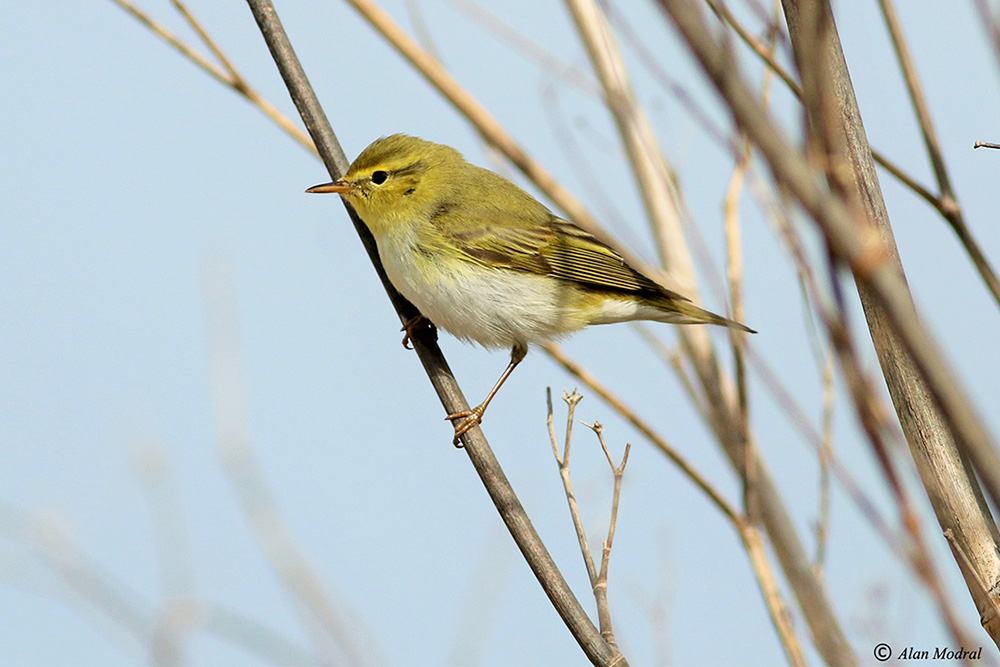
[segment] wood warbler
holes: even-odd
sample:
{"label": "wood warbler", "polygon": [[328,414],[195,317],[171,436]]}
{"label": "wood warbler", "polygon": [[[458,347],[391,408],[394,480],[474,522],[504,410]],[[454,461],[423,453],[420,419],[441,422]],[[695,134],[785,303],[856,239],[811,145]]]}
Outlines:
{"label": "wood warbler", "polygon": [[[644,320],[683,324],[706,323],[721,325],[753,333],[748,327],[700,308],[629,266],[615,250],[574,224],[560,218],[518,186],[495,173],[468,163],[456,149],[407,135],[397,134],[377,139],[361,153],[340,180],[307,189],[313,193],[337,193],[349,202],[374,236],[384,268],[393,285],[435,325],[464,340],[476,342],[488,348],[511,348],[511,361],[484,401],[477,408],[448,415],[455,428],[455,440],[480,422],[489,403],[527,351],[528,343],[543,343],[589,325]],[[419,317],[406,324],[405,344]]]}

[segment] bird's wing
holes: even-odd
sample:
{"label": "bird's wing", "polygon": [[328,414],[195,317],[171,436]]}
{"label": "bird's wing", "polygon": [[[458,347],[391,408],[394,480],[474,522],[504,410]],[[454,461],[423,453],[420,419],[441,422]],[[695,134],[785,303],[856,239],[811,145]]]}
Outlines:
{"label": "bird's wing", "polygon": [[477,216],[477,229],[459,231],[446,224],[438,226],[439,232],[446,236],[450,247],[459,249],[465,259],[483,266],[529,272],[578,283],[599,291],[631,293],[651,297],[689,301],[685,297],[667,289],[630,267],[618,253],[578,226],[555,216],[539,204],[540,210],[527,210],[523,215],[511,214],[512,209],[494,210],[477,207],[475,211],[466,212]]}

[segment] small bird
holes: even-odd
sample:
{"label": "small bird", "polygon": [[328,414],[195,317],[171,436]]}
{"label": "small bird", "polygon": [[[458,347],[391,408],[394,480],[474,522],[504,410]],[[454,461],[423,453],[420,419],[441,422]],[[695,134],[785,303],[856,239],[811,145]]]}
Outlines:
{"label": "small bird", "polygon": [[[375,140],[356,159],[340,180],[308,188],[309,193],[336,193],[348,201],[374,236],[385,272],[396,289],[420,310],[423,317],[459,338],[491,348],[510,348],[511,361],[483,402],[471,410],[448,414],[455,431],[454,442],[480,422],[490,401],[527,353],[529,343],[543,343],[591,325],[642,320],[682,324],[709,323],[756,333],[744,325],[702,309],[629,266],[616,251],[576,225],[557,216],[520,187],[493,172],[467,162],[456,149],[408,135],[396,134]],[[426,323],[415,317],[404,326],[404,346],[416,327]]]}

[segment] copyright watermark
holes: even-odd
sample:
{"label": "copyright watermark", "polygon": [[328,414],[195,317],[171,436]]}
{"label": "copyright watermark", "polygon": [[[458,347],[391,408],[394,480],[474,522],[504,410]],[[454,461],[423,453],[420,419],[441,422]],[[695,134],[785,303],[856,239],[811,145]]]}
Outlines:
{"label": "copyright watermark", "polygon": [[974,661],[982,659],[982,646],[975,649],[968,649],[964,647],[955,648],[943,647],[936,647],[932,649],[921,649],[911,646],[904,647],[895,652],[889,644],[882,642],[874,646],[873,653],[876,660],[880,662],[885,662],[893,658],[897,660],[947,660],[951,661],[958,660]]}

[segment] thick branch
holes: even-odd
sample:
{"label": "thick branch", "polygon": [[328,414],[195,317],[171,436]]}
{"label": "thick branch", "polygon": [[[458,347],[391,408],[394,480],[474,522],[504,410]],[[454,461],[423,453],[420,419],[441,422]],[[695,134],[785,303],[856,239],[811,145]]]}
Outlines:
{"label": "thick branch", "polygon": [[[855,218],[841,199],[826,188],[823,178],[779,131],[753,93],[734,69],[725,49],[711,36],[693,0],[662,0],[664,5],[704,69],[725,100],[737,122],[763,154],[780,186],[798,201],[819,226],[834,253],[851,267],[866,296],[866,311],[877,304],[885,329],[894,332],[894,338],[887,334],[878,337],[898,342],[900,350],[910,355],[914,363],[900,368],[901,384],[908,402],[915,396],[908,391],[922,381],[941,408],[945,421],[974,462],[994,500],[1000,499],[1000,463],[993,440],[978,417],[939,349],[918,318],[899,266],[890,256],[891,252],[879,232],[859,233]],[[838,90],[838,97],[854,96],[848,85],[847,90]],[[963,467],[960,457],[956,462],[959,470]],[[940,423],[934,432],[943,431]]]}
{"label": "thick branch", "polygon": [[[958,561],[987,628],[996,624],[994,604],[982,597],[977,578],[996,586],[1000,572],[1000,559],[995,542],[996,528],[971,468],[957,447],[927,387],[873,289],[864,279],[856,281],[872,338],[899,420],[942,529],[953,533],[955,541],[976,567],[976,575],[966,570],[964,561]],[[864,217],[876,226],[885,249],[883,266],[901,280],[899,300],[915,319],[916,313],[905,282],[905,277],[875,169],[835,24],[831,16],[822,39],[807,28],[805,3],[795,0],[783,1],[794,51],[802,67],[803,53],[820,49],[825,53],[824,71],[815,74],[828,85],[818,87],[804,86],[806,105],[814,131],[831,134],[830,142],[838,144],[838,153],[831,158],[836,172],[849,190],[845,197],[856,196],[864,210]],[[915,102],[943,194],[950,197],[950,186],[925,107]],[[906,77],[917,91],[914,72]],[[997,640],[996,627],[990,634]]]}

